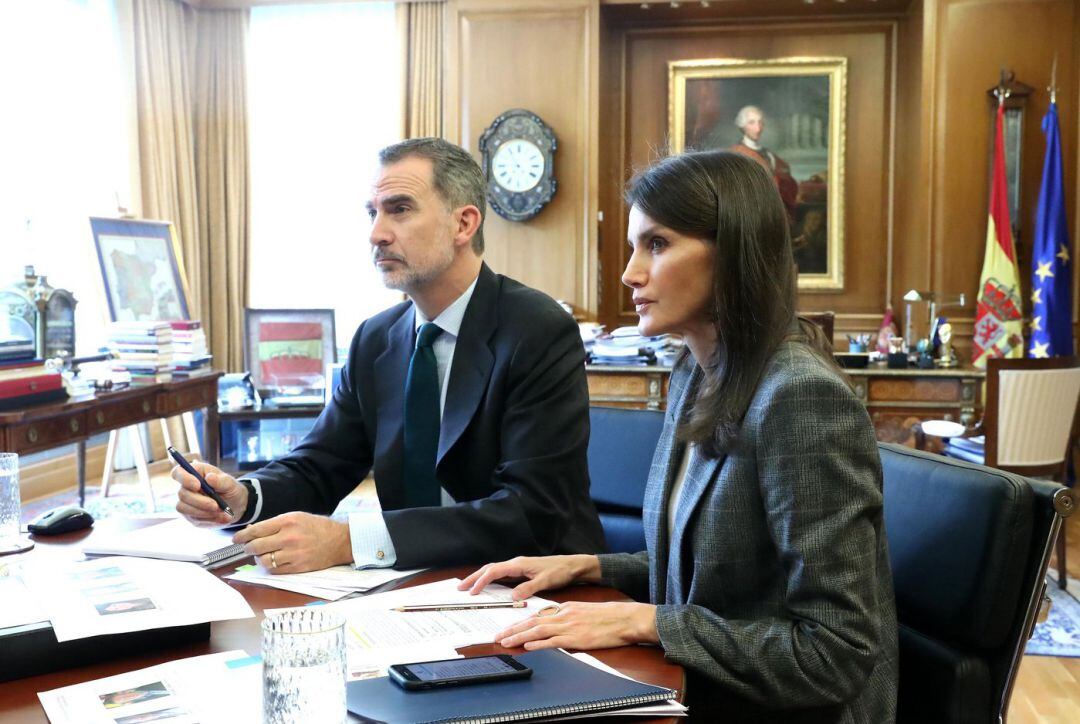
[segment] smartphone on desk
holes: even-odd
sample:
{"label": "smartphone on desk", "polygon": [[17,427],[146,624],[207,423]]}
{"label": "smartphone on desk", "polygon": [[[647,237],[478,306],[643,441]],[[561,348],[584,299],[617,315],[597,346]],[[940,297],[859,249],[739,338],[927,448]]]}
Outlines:
{"label": "smartphone on desk", "polygon": [[532,669],[519,662],[511,656],[503,654],[477,657],[391,665],[388,670],[390,678],[397,684],[408,691],[450,686],[456,686],[528,678],[532,676]]}

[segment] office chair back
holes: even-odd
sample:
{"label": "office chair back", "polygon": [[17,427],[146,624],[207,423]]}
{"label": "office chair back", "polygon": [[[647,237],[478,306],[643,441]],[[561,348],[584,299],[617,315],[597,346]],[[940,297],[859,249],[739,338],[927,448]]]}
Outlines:
{"label": "office chair back", "polygon": [[654,453],[664,422],[665,413],[657,410],[599,407],[590,407],[590,440],[588,450],[588,464],[591,483],[590,494],[596,505],[610,552],[635,552],[646,550],[642,517],[644,493]]}
{"label": "office chair back", "polygon": [[831,349],[834,343],[835,312],[831,311],[824,311],[822,312],[799,312],[798,316],[817,325],[827,339]]}
{"label": "office chair back", "polygon": [[1058,357],[1046,359],[990,360],[988,366],[985,426],[987,430],[986,464],[993,467],[1034,469],[1015,471],[1036,474],[1035,468],[1048,466],[1060,467],[1065,459],[1077,404],[1080,399],[1080,357]]}
{"label": "office chair back", "polygon": [[900,677],[898,696],[898,720],[902,722],[953,722],[960,724],[1004,721],[1017,671],[1045,591],[1045,573],[1062,518],[1073,511],[1071,492],[1056,483],[1029,480],[1014,474],[884,443],[880,447],[884,478],[884,510],[899,623]]}

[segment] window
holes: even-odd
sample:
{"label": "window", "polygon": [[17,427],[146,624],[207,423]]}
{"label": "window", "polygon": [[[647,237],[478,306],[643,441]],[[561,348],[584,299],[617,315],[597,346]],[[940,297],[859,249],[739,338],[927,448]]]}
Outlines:
{"label": "window", "polygon": [[131,205],[131,185],[129,103],[114,0],[36,0],[32,2],[0,3],[0,95],[5,100],[0,119],[0,287],[22,280],[24,265],[33,264],[38,274],[46,274],[51,285],[72,290],[79,302],[76,311],[76,351],[78,355],[93,354],[103,343],[108,312],[88,218],[92,215],[116,216],[118,204]]}
{"label": "window", "polygon": [[338,347],[346,347],[360,321],[402,300],[400,292],[385,289],[371,263],[368,238],[370,227],[363,207],[377,166],[377,150],[400,139],[400,56],[393,3],[362,3],[252,8],[247,63],[252,197],[251,202],[250,306],[258,308],[335,308]]}

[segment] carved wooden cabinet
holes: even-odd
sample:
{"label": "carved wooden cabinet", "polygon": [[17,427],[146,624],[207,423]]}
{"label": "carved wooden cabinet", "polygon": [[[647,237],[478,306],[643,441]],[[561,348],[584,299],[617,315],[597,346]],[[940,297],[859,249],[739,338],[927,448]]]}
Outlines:
{"label": "carved wooden cabinet", "polygon": [[[977,422],[981,409],[983,371],[967,367],[948,369],[892,369],[882,366],[872,366],[867,368],[846,370],[856,394],[867,407],[879,441],[914,445],[912,426],[919,421],[933,419],[953,420],[969,426]],[[586,366],[591,400],[594,405],[665,409],[670,369],[665,367],[622,367]]]}
{"label": "carved wooden cabinet", "polygon": [[885,367],[872,366],[865,369],[844,370],[850,375],[856,393],[868,408],[878,441],[899,443],[914,446],[913,425],[921,420],[942,419],[955,421],[968,426],[975,425],[981,413],[982,385],[985,375],[983,371],[968,367],[948,369],[889,369]]}
{"label": "carved wooden cabinet", "polygon": [[656,409],[666,409],[666,403],[670,373],[670,368],[658,366],[626,366],[586,365],[591,404],[602,406]]}

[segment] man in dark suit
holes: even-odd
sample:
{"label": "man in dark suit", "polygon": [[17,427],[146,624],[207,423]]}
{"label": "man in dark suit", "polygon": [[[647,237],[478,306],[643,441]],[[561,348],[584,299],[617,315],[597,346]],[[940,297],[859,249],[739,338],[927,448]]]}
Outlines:
{"label": "man in dark suit", "polygon": [[[583,349],[575,321],[547,296],[491,271],[482,261],[485,183],[477,163],[465,150],[439,139],[413,139],[382,149],[381,167],[366,207],[372,220],[372,257],[387,286],[407,293],[411,299],[365,321],[354,335],[340,385],[308,436],[291,453],[239,481],[208,465],[196,465],[233,511],[229,516],[199,490],[198,481],[177,467],[172,474],[182,485],[176,510],[197,524],[226,525],[253,523],[234,535],[267,569],[283,574],[340,565],[412,567],[463,564],[512,555],[602,551],[603,535],[587,488],[588,398]],[[352,513],[347,524],[325,517],[373,469],[381,513]]]}

